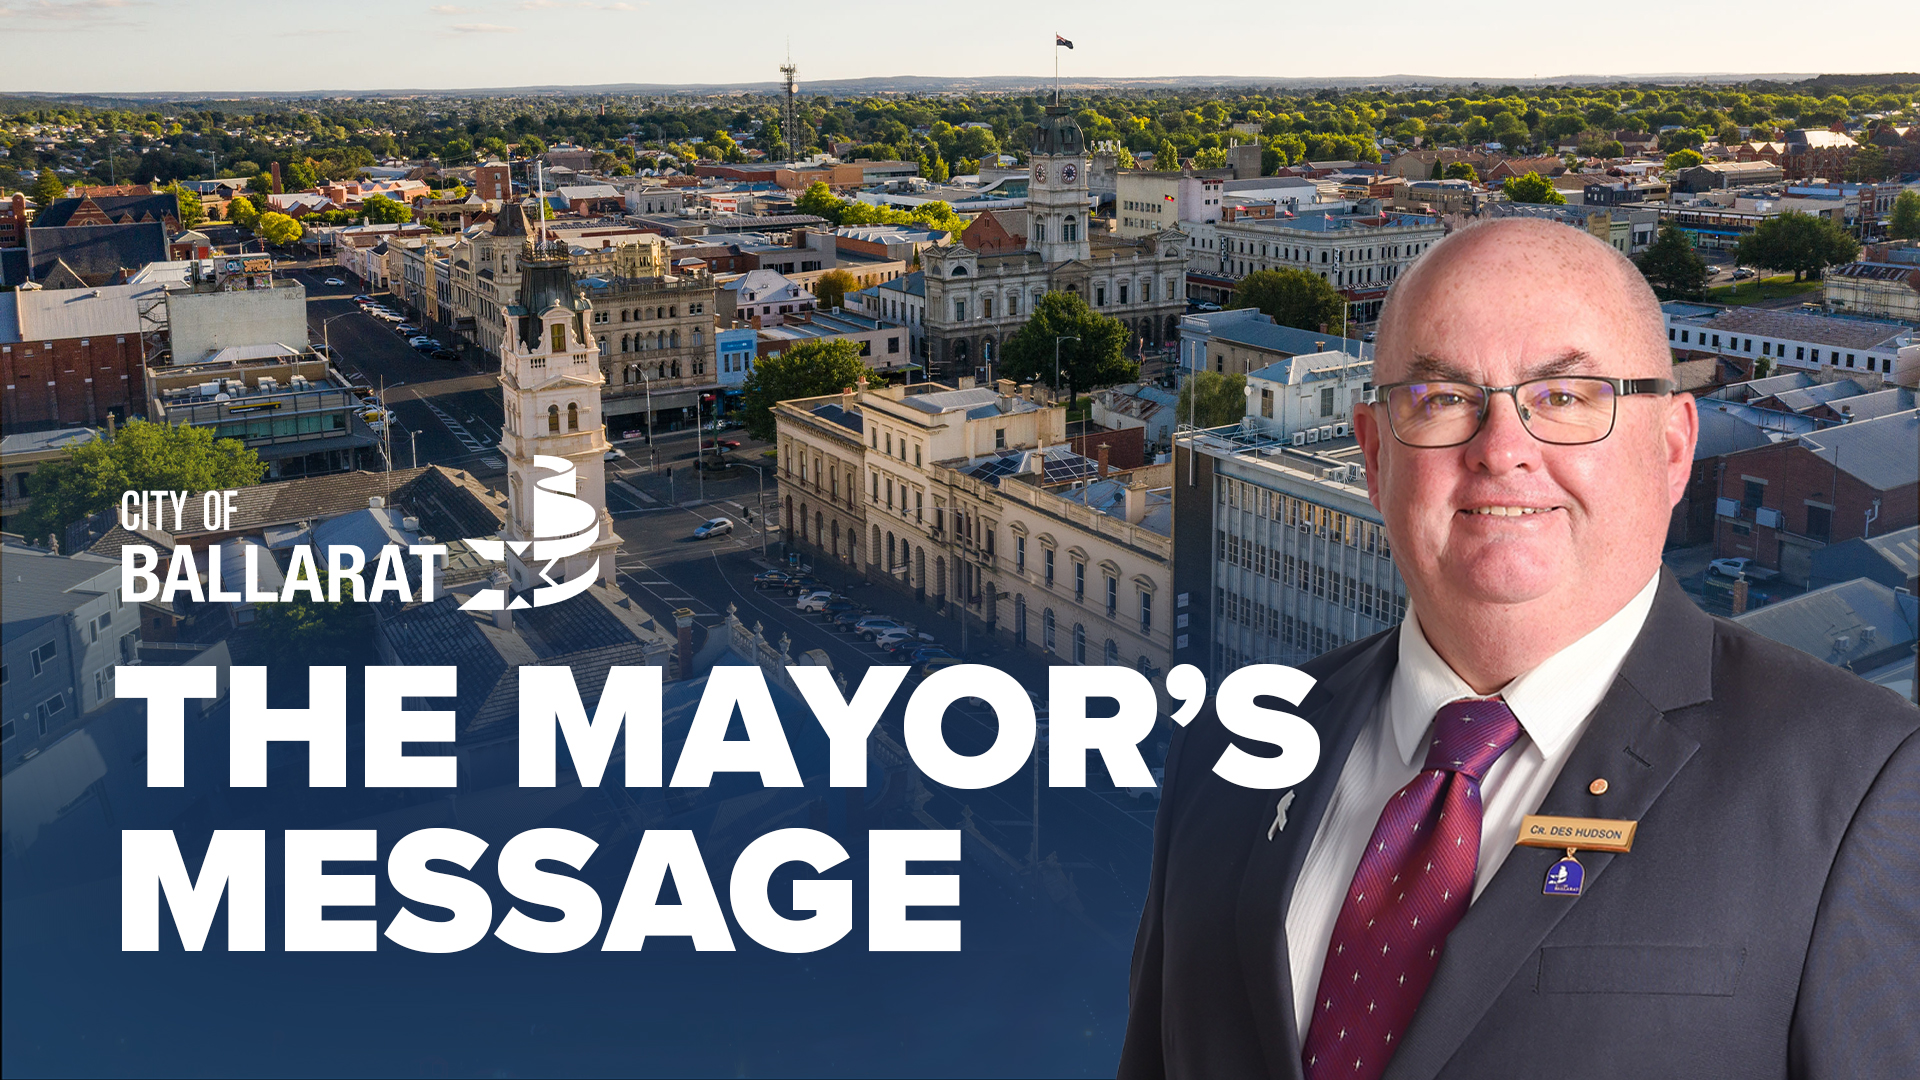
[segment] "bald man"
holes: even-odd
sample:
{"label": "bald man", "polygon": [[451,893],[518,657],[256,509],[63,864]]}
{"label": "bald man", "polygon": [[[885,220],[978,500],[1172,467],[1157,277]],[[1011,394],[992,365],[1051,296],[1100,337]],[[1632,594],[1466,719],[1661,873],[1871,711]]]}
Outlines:
{"label": "bald man", "polygon": [[1675,391],[1659,307],[1637,269],[1604,242],[1555,223],[1510,219],[1472,226],[1439,243],[1397,283],[1380,321],[1373,401],[1355,410],[1354,427],[1411,605],[1403,625],[1306,664],[1317,685],[1296,711],[1318,731],[1322,757],[1310,778],[1285,792],[1239,789],[1211,769],[1233,739],[1207,714],[1178,733],[1167,764],[1149,891],[1135,950],[1122,1076],[1343,1078],[1920,1077],[1920,714],[1894,694],[1698,610],[1660,563],[1668,517],[1687,481],[1698,427],[1694,401]]}

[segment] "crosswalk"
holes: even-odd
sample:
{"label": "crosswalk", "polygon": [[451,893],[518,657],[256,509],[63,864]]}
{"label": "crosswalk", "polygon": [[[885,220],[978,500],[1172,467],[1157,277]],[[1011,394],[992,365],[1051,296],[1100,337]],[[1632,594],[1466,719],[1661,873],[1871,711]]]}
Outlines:
{"label": "crosswalk", "polygon": [[[492,448],[472,433],[460,422],[431,400],[422,400],[426,407],[449,431],[469,453],[483,453]],[[504,462],[489,458],[484,464],[496,467],[504,467]]]}

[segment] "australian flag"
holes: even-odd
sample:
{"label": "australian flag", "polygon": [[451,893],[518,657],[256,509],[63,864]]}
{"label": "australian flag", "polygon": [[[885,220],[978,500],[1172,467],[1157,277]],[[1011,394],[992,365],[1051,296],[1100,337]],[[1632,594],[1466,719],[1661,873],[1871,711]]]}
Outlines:
{"label": "australian flag", "polygon": [[1064,47],[1070,49],[1074,48],[1073,42],[1056,33],[1056,47]]}

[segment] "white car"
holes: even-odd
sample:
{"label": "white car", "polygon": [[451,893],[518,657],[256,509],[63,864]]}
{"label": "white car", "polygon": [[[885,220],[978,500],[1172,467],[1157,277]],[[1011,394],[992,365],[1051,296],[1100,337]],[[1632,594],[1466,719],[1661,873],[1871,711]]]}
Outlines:
{"label": "white car", "polygon": [[603,461],[608,462],[612,462],[623,459],[628,456],[625,451],[617,448],[611,448],[603,456]]}
{"label": "white car", "polygon": [[717,517],[704,522],[694,530],[693,537],[697,539],[705,539],[730,534],[733,528],[733,523],[730,519],[723,517]]}
{"label": "white car", "polygon": [[823,611],[827,603],[835,598],[835,594],[830,590],[817,590],[800,595],[795,604],[796,611],[812,613]]}
{"label": "white car", "polygon": [[345,280],[337,278],[328,278],[323,281],[323,285],[331,287],[342,287],[346,285]]}
{"label": "white car", "polygon": [[876,632],[873,636],[872,640],[875,645],[882,646],[905,640],[911,639],[925,643],[933,643],[935,639],[932,634],[918,633],[907,627],[896,627]]}

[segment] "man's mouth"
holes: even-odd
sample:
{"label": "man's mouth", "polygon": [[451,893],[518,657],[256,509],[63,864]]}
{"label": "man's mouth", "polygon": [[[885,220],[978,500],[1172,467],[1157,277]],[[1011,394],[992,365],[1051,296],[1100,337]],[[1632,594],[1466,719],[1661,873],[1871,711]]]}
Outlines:
{"label": "man's mouth", "polygon": [[1556,509],[1555,507],[1507,506],[1490,506],[1470,508],[1461,511],[1472,515],[1512,517],[1548,513]]}

